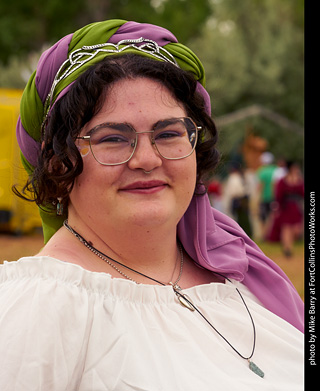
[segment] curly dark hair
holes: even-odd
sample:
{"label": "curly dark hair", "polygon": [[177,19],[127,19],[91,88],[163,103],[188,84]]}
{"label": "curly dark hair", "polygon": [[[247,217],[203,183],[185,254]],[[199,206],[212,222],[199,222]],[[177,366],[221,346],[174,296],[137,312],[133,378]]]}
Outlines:
{"label": "curly dark hair", "polygon": [[217,164],[219,159],[219,154],[215,147],[217,140],[217,132],[214,122],[206,112],[203,98],[196,90],[197,82],[192,74],[181,69],[170,63],[155,60],[139,55],[129,54],[118,56],[108,56],[103,60],[87,69],[74,83],[70,90],[66,95],[56,102],[47,121],[42,137],[42,146],[37,165],[32,176],[21,193],[15,188],[15,193],[25,198],[25,191],[32,192],[32,199],[39,205],[49,206],[55,203],[58,198],[62,198],[62,203],[66,206],[76,177],[82,172],[83,168],[82,158],[75,143],[76,138],[85,124],[98,113],[108,96],[108,92],[111,86],[118,81],[126,79],[133,79],[141,77],[152,79],[159,82],[167,88],[177,100],[183,104],[188,116],[192,118],[198,126],[202,126],[196,148],[197,170],[197,179],[196,194],[203,193],[202,178],[205,173],[212,170]]}

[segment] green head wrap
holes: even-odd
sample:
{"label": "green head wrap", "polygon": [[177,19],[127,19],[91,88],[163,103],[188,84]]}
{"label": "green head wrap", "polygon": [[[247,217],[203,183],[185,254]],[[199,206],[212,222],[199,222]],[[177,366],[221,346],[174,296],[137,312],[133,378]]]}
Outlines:
{"label": "green head wrap", "polygon": [[[41,55],[36,71],[32,75],[24,91],[21,102],[20,115],[17,126],[17,137],[21,152],[22,162],[29,175],[32,175],[40,149],[41,132],[43,123],[55,102],[66,94],[70,89],[73,82],[92,65],[100,61],[108,55],[131,52],[163,61],[172,62],[182,69],[191,72],[198,82],[198,91],[203,95],[208,113],[210,114],[210,99],[205,89],[205,73],[201,62],[191,50],[178,42],[176,38],[170,31],[158,26],[120,20],[109,20],[88,25],[63,38]],[[43,230],[45,242],[62,226],[63,218],[52,213],[52,211],[41,207],[40,212],[43,225]]]}

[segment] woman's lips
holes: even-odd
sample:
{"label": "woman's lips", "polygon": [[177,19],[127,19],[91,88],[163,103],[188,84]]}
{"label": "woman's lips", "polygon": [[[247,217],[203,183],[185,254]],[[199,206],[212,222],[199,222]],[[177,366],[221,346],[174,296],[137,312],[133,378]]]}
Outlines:
{"label": "woman's lips", "polygon": [[165,182],[156,180],[153,180],[149,181],[138,181],[125,186],[119,190],[132,193],[148,194],[150,194],[163,190],[167,185]]}

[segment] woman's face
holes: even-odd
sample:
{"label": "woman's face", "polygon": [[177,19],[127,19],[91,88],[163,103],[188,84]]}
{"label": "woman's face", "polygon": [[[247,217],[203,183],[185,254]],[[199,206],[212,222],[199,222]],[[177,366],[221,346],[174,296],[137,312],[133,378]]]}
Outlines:
{"label": "woman's face", "polygon": [[[84,166],[83,171],[76,179],[74,187],[70,195],[69,211],[69,220],[75,217],[81,219],[95,229],[105,229],[112,227],[145,227],[149,229],[156,226],[176,226],[186,210],[190,202],[194,192],[196,181],[196,159],[194,151],[189,157],[178,160],[167,160],[161,157],[150,142],[150,134],[144,133],[138,135],[138,143],[134,154],[129,162],[115,166],[105,166],[98,163],[94,158],[91,152],[83,157]],[[101,109],[83,128],[80,135],[84,135],[91,129],[104,122],[121,123],[125,122],[131,124],[137,132],[150,131],[155,123],[161,120],[177,117],[185,117],[186,113],[183,107],[164,86],[157,82],[147,78],[140,78],[133,80],[123,80],[115,83],[109,92]],[[148,175],[143,171],[152,171]]]}

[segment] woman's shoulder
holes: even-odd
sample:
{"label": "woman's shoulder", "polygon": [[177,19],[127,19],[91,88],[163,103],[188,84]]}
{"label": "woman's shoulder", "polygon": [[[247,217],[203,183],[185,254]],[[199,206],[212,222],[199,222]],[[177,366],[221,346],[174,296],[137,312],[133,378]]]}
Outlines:
{"label": "woman's shoulder", "polygon": [[[3,278],[10,279],[22,277],[26,278],[30,277],[31,278],[43,277],[45,274],[47,277],[54,276],[58,276],[54,271],[68,267],[67,263],[60,259],[54,257],[41,255],[36,255],[34,256],[28,256],[22,257],[16,261],[4,261],[2,265],[0,265],[0,276]],[[1,278],[0,282],[4,281]]]}
{"label": "woman's shoulder", "polygon": [[85,291],[89,292],[100,291],[104,291],[104,287],[111,278],[108,274],[89,271],[76,264],[64,261],[55,257],[39,255],[40,256],[30,256],[21,258],[17,261],[9,262],[5,261],[0,267],[0,291],[9,290],[14,291],[25,290],[30,291],[39,289],[49,293],[51,291],[56,293],[60,290],[68,291],[72,293],[73,299],[81,292]]}
{"label": "woman's shoulder", "polygon": [[[51,384],[56,384],[57,389],[68,389],[60,384],[68,381],[62,376],[56,379],[55,373],[63,373],[67,370],[73,373],[77,369],[76,364],[81,357],[82,347],[89,337],[90,330],[86,331],[86,325],[91,323],[93,318],[94,296],[90,301],[81,281],[81,268],[50,257],[23,257],[16,262],[6,262],[0,266],[0,355],[1,379],[0,384],[21,384],[24,379],[39,379],[44,375],[43,384],[51,383],[45,389],[51,389]],[[41,363],[46,363],[46,370]]]}

